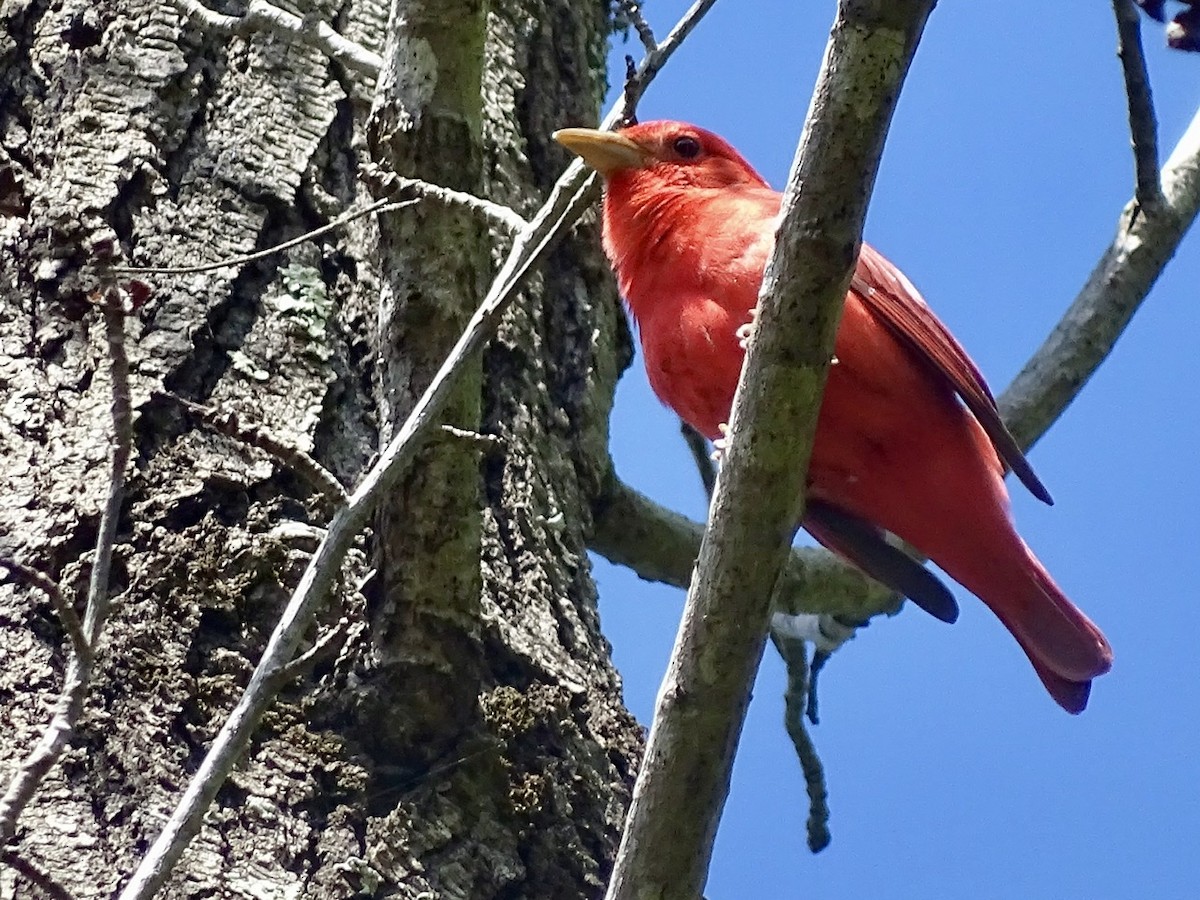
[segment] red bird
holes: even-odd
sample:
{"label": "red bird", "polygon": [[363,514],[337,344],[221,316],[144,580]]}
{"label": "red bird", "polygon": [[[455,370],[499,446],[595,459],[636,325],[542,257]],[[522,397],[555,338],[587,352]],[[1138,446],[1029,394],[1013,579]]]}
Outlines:
{"label": "red bird", "polygon": [[[930,572],[883,540],[883,529],[907,541],[987,604],[1018,641],[1054,700],[1071,713],[1085,709],[1093,678],[1109,671],[1113,653],[1101,632],[1062,592],[1014,529],[1003,476],[1007,465],[1038,498],[1052,502],[1002,421],[992,394],[974,363],[899,270],[864,242],[846,301],[821,409],[808,476],[809,499],[803,526],[820,542],[948,622],[957,618],[955,601]],[[689,124],[658,120],[611,132],[572,128],[557,132],[554,137],[604,176],[603,244],[640,334],[649,380],[658,397],[709,439],[717,439],[729,415],[744,356],[737,332],[750,321],[774,238],[781,198],[733,147],[718,136]]]}

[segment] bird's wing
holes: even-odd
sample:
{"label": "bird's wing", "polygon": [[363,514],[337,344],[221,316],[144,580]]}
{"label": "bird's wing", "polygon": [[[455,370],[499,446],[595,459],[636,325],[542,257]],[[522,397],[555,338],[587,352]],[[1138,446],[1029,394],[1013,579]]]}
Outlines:
{"label": "bird's wing", "polygon": [[943,377],[959,396],[984,429],[999,456],[1034,496],[1048,504],[1054,503],[1051,496],[1036,474],[1002,419],[994,397],[977,367],[954,337],[929,309],[911,282],[878,252],[864,243],[850,287],[892,333]]}
{"label": "bird's wing", "polygon": [[959,610],[953,595],[937,577],[905,552],[887,542],[881,530],[861,519],[821,500],[809,497],[802,526],[822,545],[848,559],[868,575],[886,586],[906,596],[927,612],[943,622],[952,623],[956,621]]}

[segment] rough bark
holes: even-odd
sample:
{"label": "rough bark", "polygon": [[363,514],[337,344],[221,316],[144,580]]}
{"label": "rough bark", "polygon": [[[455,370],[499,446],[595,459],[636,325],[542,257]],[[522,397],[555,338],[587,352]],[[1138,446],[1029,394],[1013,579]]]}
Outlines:
{"label": "rough bark", "polygon": [[[620,704],[620,687],[599,629],[582,534],[604,475],[607,417],[624,332],[592,234],[557,254],[530,285],[454,406],[454,424],[499,437],[494,446],[452,437],[429,446],[349,568],[319,627],[346,632],[275,708],[164,892],[169,896],[566,896],[598,893],[613,855],[641,735]],[[370,150],[398,170],[529,210],[565,161],[547,140],[552,126],[593,118],[602,77],[605,7],[556,0],[439,4],[438,20],[403,19],[412,51],[403,73],[432,76],[436,89],[377,105],[370,143],[366,126],[375,85],[310,48],[277,35],[211,33],[165,4],[8,0],[0,17],[0,351],[0,553],[45,570],[77,596],[104,493],[108,422],[102,322],[88,302],[87,247],[114,236],[136,265],[181,265],[236,256],[300,234],[367,198],[355,175]],[[245,680],[327,510],[290,471],[210,430],[153,392],[163,388],[261,424],[309,452],[350,485],[422,386],[482,290],[503,240],[471,213],[430,205],[350,228],[261,261],[198,275],[153,276],[154,298],[129,324],[137,446],[110,584],[115,600],[84,717],[71,747],[24,815],[13,850],[79,897],[110,897],[134,865]],[[0,583],[0,778],[8,775],[37,737],[62,676],[63,631],[45,597],[12,582]],[[295,7],[383,55],[388,9],[368,1]],[[0,872],[0,895],[27,890],[23,874]]]}

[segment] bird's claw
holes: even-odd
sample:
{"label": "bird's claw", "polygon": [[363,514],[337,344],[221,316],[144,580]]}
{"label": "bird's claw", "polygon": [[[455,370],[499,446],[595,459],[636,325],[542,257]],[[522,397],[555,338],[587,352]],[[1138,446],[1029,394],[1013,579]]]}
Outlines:
{"label": "bird's claw", "polygon": [[719,423],[718,426],[721,436],[712,441],[713,451],[710,458],[715,462],[721,462],[728,447],[730,430],[727,423]]}
{"label": "bird's claw", "polygon": [[749,321],[738,327],[735,332],[740,347],[744,350],[748,350],[748,345],[756,329],[757,307],[753,307],[748,311],[749,317]]}

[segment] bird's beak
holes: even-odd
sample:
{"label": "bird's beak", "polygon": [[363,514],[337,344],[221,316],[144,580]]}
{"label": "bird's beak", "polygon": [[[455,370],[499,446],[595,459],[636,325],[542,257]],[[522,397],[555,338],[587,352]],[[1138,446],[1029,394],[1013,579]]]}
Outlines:
{"label": "bird's beak", "polygon": [[654,161],[652,155],[636,143],[618,133],[584,128],[565,128],[552,133],[553,139],[580,157],[593,169],[605,176],[620,170],[646,167]]}

